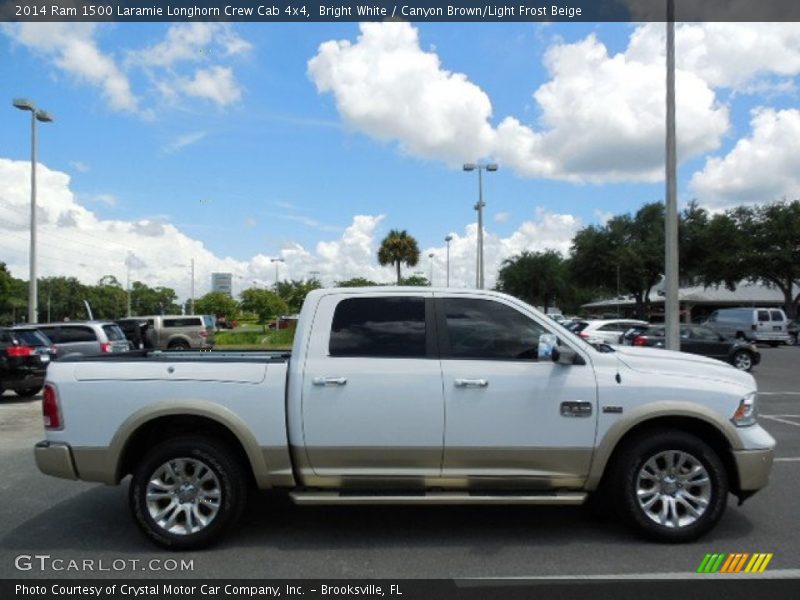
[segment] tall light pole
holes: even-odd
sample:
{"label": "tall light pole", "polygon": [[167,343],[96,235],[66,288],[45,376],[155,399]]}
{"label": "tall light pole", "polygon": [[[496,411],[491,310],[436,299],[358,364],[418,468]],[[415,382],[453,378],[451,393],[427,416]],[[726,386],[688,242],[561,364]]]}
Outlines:
{"label": "tall light pole", "polygon": [[450,288],[449,287],[450,283],[450,243],[454,237],[452,235],[448,235],[445,237],[446,245],[446,287]]}
{"label": "tall light pole", "polygon": [[478,202],[474,207],[478,214],[477,251],[476,287],[479,289],[484,289],[484,267],[483,244],[483,209],[485,205],[483,201],[482,184],[482,172],[485,170],[489,172],[497,171],[499,167],[496,163],[477,164],[473,163],[466,163],[462,166],[464,171],[470,171],[477,170],[479,177],[479,197]]}
{"label": "tall light pole", "polygon": [[278,286],[278,263],[285,263],[285,259],[281,258],[271,258],[270,261],[275,264],[275,290],[277,294]]}
{"label": "tall light pole", "polygon": [[194,310],[195,295],[195,261],[193,257],[191,260],[191,291],[190,310],[190,314],[194,315],[195,309]]}
{"label": "tall light pole", "polygon": [[675,91],[674,0],[667,0],[666,75],[666,193],[665,230],[665,345],[668,350],[680,350],[679,306],[678,289],[679,285],[678,224],[676,189],[676,174],[677,168],[676,141]]}
{"label": "tall light pole", "polygon": [[428,255],[430,262],[430,269],[429,286],[432,287],[433,285],[433,259],[435,255],[435,254],[431,252]]}
{"label": "tall light pole", "polygon": [[30,230],[30,262],[28,316],[28,323],[38,323],[38,317],[36,251],[36,235],[37,231],[36,206],[36,174],[37,152],[37,121],[45,123],[54,121],[53,116],[49,113],[36,107],[32,101],[22,98],[17,98],[12,101],[13,106],[19,109],[31,112],[31,207]]}

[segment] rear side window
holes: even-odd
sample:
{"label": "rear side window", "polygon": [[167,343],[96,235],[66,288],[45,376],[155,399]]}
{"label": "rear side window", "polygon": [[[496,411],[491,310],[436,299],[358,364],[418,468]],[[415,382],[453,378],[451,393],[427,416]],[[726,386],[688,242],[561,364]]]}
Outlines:
{"label": "rear side window", "polygon": [[98,340],[95,333],[90,327],[82,326],[73,326],[65,327],[61,326],[59,333],[59,342],[62,343],[87,342],[94,342]]}
{"label": "rear side window", "polygon": [[0,331],[0,342],[5,343],[13,343],[13,341],[11,337],[7,331]]}
{"label": "rear side window", "polygon": [[15,330],[14,335],[20,344],[31,346],[49,346],[50,342],[41,332],[34,330]]}
{"label": "rear side window", "polygon": [[126,339],[124,334],[120,328],[116,325],[112,325],[103,325],[102,327],[109,341],[120,341]]}
{"label": "rear side window", "polygon": [[451,358],[509,360],[519,359],[536,360],[538,356],[538,347],[540,335],[548,332],[536,322],[514,309],[501,303],[487,300],[450,298],[441,300],[439,305],[444,310]]}
{"label": "rear side window", "polygon": [[768,321],[770,320],[769,311],[765,310],[761,310],[757,311],[757,317],[758,321]]}
{"label": "rear side window", "polygon": [[58,343],[61,341],[57,327],[41,327],[40,329],[44,335],[54,343]]}
{"label": "rear side window", "polygon": [[165,328],[193,327],[203,327],[205,326],[200,318],[175,318],[171,319],[164,319],[163,323]]}
{"label": "rear side window", "polygon": [[600,331],[618,331],[630,326],[622,323],[615,322],[617,323],[609,323],[599,327],[597,330]]}
{"label": "rear side window", "polygon": [[782,311],[777,310],[773,310],[771,311],[770,312],[772,321],[782,322],[785,320]]}
{"label": "rear side window", "polygon": [[426,347],[425,299],[416,297],[383,297],[381,298],[355,298],[345,299],[336,306],[333,318],[329,347],[330,356],[403,357],[426,357]]}

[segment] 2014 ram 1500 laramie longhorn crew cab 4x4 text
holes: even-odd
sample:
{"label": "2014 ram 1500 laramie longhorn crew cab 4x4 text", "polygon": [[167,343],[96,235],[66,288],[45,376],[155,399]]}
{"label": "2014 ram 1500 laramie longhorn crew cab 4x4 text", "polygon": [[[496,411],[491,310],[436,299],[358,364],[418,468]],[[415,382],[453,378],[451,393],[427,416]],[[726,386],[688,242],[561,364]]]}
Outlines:
{"label": "2014 ram 1500 laramie longhorn crew cab 4x4 text", "polygon": [[42,407],[47,438],[34,449],[40,471],[56,476],[115,484],[130,474],[130,506],[138,524],[157,544],[178,549],[208,545],[240,517],[250,487],[286,489],[297,504],[580,504],[596,491],[641,531],[657,539],[676,542],[694,539],[714,526],[723,514],[729,491],[743,500],[767,484],[775,442],[758,424],[754,377],[716,360],[653,348],[593,347],[521,301],[494,292],[423,288],[338,289],[311,291],[303,305],[291,353],[145,352],[58,361],[49,368]]}

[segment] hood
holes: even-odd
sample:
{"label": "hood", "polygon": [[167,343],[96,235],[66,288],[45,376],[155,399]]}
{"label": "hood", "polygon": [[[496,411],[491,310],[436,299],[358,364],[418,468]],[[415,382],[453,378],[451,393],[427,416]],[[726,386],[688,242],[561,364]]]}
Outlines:
{"label": "hood", "polygon": [[616,356],[631,369],[641,372],[657,374],[686,376],[710,380],[730,382],[755,390],[756,386],[754,378],[748,373],[739,370],[725,362],[699,355],[648,347],[614,346]]}

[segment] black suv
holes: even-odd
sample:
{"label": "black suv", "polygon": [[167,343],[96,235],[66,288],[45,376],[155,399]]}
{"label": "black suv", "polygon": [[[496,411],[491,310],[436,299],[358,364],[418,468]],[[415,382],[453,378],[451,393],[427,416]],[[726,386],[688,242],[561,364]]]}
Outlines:
{"label": "black suv", "polygon": [[0,395],[4,389],[12,390],[21,397],[32,397],[43,388],[46,369],[56,352],[48,338],[33,326],[22,327],[0,328]]}

